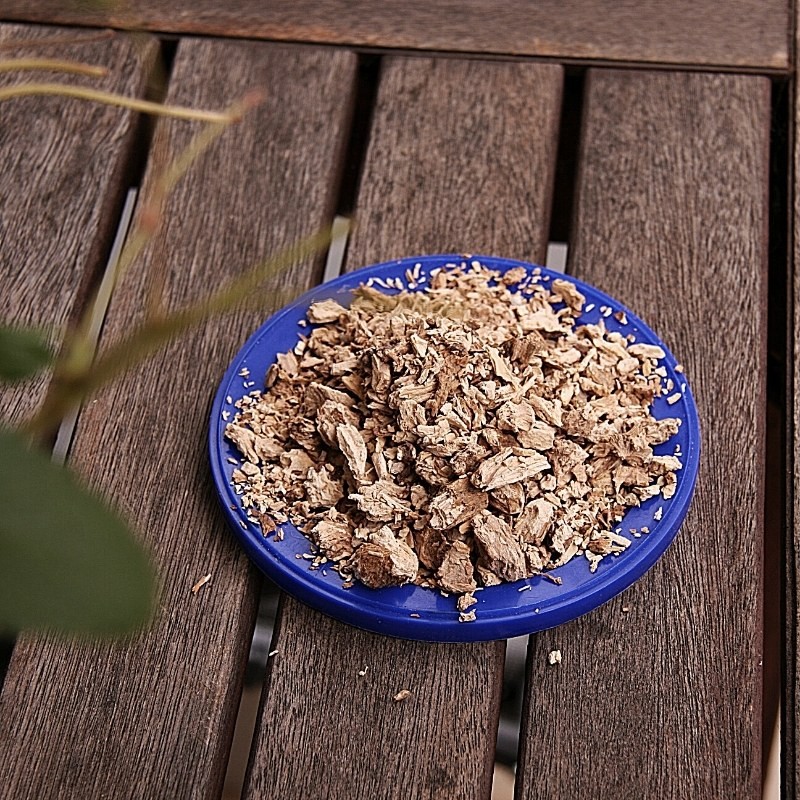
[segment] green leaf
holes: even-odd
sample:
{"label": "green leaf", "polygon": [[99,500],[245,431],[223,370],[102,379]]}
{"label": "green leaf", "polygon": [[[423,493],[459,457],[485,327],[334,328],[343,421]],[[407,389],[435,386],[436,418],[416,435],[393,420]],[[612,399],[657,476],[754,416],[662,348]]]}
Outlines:
{"label": "green leaf", "polygon": [[120,518],[81,486],[67,469],[54,465],[47,456],[26,446],[25,440],[15,433],[0,429],[0,613],[0,633],[32,628],[91,635],[120,635],[133,632],[145,624],[150,616],[154,591],[154,579],[148,558]]}
{"label": "green leaf", "polygon": [[45,337],[41,331],[35,329],[0,326],[0,380],[8,382],[20,381],[32,375],[51,363],[53,355]]}

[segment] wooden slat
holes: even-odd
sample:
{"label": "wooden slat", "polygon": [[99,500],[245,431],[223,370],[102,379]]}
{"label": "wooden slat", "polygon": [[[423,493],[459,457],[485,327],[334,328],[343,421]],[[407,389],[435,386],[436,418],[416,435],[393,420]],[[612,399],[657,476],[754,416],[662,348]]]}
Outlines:
{"label": "wooden slat", "polygon": [[[292,600],[286,600],[280,613],[275,658],[270,659],[266,693],[252,759],[246,797],[380,797],[384,796],[462,798],[489,797],[502,675],[504,643],[449,645],[401,641],[366,633],[330,620]],[[366,164],[357,205],[358,224],[347,261],[348,268],[403,255],[446,251],[501,252],[540,260],[545,254],[562,79],[559,67],[479,62],[390,59],[384,66]],[[393,703],[392,696],[405,687],[414,697],[402,703]]]}
{"label": "wooden slat", "polygon": [[788,70],[789,4],[784,0],[735,0],[722,4],[711,1],[674,0],[670,3],[652,0],[635,3],[612,3],[601,0],[542,0],[522,3],[511,0],[446,0],[432,4],[423,0],[280,0],[266,4],[258,0],[180,0],[167,4],[153,0],[142,0],[129,8],[113,5],[109,11],[98,5],[92,10],[58,0],[5,0],[3,14],[9,19],[68,22],[82,24],[119,26],[178,32],[187,32],[385,47],[542,56],[559,58],[734,66],[774,70]]}
{"label": "wooden slat", "polygon": [[[230,358],[266,312],[249,311],[207,323],[96,397],[81,416],[72,460],[77,469],[114,498],[142,534],[157,565],[162,585],[154,627],[128,645],[79,645],[26,636],[16,649],[0,704],[0,784],[8,797],[64,796],[207,797],[220,793],[255,613],[258,580],[221,516],[210,483],[205,443],[209,400]],[[105,336],[112,341],[142,318],[149,287],[161,280],[171,307],[203,294],[267,254],[319,229],[332,215],[355,78],[355,58],[347,53],[303,48],[181,40],[175,61],[168,99],[176,102],[223,108],[255,85],[268,90],[267,104],[225,134],[181,182],[169,201],[163,227],[141,267],[130,271],[114,296]],[[151,164],[180,151],[197,129],[196,123],[170,123],[159,126]],[[273,282],[278,304],[312,284],[321,270],[316,260],[285,272]],[[212,580],[194,596],[189,588],[208,572]]]}
{"label": "wooden slat", "polygon": [[[764,78],[689,74],[591,71],[586,91],[572,271],[613,294],[648,320],[686,367],[698,404],[703,438],[700,475],[694,501],[680,534],[660,562],[625,594],[575,622],[533,637],[530,647],[517,797],[760,797],[763,495],[765,404],[767,210],[770,86]],[[561,648],[563,663],[549,667],[547,653]]]}
{"label": "wooden slat", "polygon": [[[125,186],[126,166],[133,146],[136,115],[119,109],[57,97],[31,97],[6,100],[0,108],[0,276],[4,300],[0,315],[4,324],[43,326],[52,331],[51,343],[57,348],[64,327],[80,309],[91,281],[104,266]],[[0,25],[0,59],[43,57],[85,62],[108,68],[108,75],[100,79],[33,71],[0,73],[0,86],[34,82],[67,82],[135,96],[143,94],[148,72],[155,53],[155,40],[147,39],[138,51],[125,36],[112,34],[86,42],[85,32],[13,25]],[[18,423],[39,406],[48,385],[47,374],[20,385],[0,387],[0,420]]]}

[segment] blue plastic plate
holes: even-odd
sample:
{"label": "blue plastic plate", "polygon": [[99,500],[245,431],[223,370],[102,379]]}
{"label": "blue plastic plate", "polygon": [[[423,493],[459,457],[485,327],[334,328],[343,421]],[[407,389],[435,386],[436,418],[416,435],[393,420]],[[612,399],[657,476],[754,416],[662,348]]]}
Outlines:
{"label": "blue plastic plate", "polygon": [[[476,621],[460,623],[453,596],[445,597],[435,590],[411,586],[375,590],[356,584],[346,590],[334,569],[312,569],[302,554],[310,552],[310,543],[292,524],[285,524],[283,541],[263,537],[259,527],[249,522],[231,483],[232,472],[242,462],[239,452],[222,436],[228,420],[236,414],[235,401],[253,391],[263,389],[263,378],[278,353],[291,349],[307,329],[299,325],[311,303],[332,297],[346,306],[352,289],[370,278],[406,280],[406,271],[418,265],[422,275],[434,269],[464,263],[464,256],[440,255],[397,260],[360,269],[319,286],[273,316],[250,337],[225,374],[212,406],[210,429],[210,456],[213,478],[225,515],[250,558],[287,593],[321,611],[351,625],[391,636],[432,641],[476,641],[500,639],[527,634],[567,622],[601,605],[640,578],[668,548],[685,516],[695,487],[700,451],[700,432],[696,407],[684,375],[675,371],[676,361],[658,337],[639,318],[606,294],[569,276],[586,298],[585,311],[576,322],[595,323],[603,318],[608,329],[634,334],[637,342],[660,345],[667,353],[662,363],[682,397],[670,406],[663,397],[656,399],[651,413],[658,418],[669,416],[683,419],[677,435],[655,449],[657,454],[673,454],[679,445],[683,468],[677,474],[677,491],[669,501],[658,496],[629,511],[618,528],[633,542],[619,557],[606,556],[592,574],[587,560],[580,556],[548,574],[562,578],[560,586],[541,576],[477,591]],[[486,267],[502,271],[523,265],[527,270],[540,269],[542,282],[563,275],[520,261],[491,257],[471,256]],[[629,528],[651,530],[637,538],[630,537]],[[621,325],[611,312],[624,311],[628,321]],[[660,508],[661,520],[653,519]]]}

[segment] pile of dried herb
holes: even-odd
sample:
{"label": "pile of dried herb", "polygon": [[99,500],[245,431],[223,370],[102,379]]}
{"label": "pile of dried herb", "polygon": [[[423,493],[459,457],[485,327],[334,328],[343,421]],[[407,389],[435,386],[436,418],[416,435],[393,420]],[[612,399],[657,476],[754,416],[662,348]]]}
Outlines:
{"label": "pile of dried herb", "polygon": [[412,583],[462,595],[458,608],[466,613],[476,588],[530,577],[585,555],[593,571],[603,557],[623,551],[631,542],[614,529],[626,510],[657,494],[671,498],[681,464],[676,456],[655,455],[652,448],[677,433],[679,419],[655,419],[650,412],[653,399],[673,389],[662,366],[663,350],[597,324],[575,325],[586,300],[572,283],[515,268],[501,275],[474,262],[426,276],[408,273],[409,289],[389,295],[369,283],[358,288],[348,308],[331,299],[311,305],[308,312],[309,332],[268,370],[265,392],[255,391],[238,401],[238,413],[225,432],[245,458],[232,477],[245,509],[267,534],[288,518],[315,543],[314,564],[329,563],[346,579],[375,587]]}

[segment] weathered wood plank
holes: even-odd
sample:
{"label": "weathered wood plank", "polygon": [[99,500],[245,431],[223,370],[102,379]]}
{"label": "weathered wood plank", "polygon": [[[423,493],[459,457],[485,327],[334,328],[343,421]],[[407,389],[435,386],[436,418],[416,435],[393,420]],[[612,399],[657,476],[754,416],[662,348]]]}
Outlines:
{"label": "weathered wood plank", "polygon": [[546,250],[559,121],[562,79],[559,67],[435,59],[388,59],[358,202],[358,226],[348,252],[347,267],[351,269],[380,260],[419,253],[460,252],[503,254],[542,262]]}
{"label": "weathered wood plank", "polygon": [[[489,796],[502,675],[504,644],[450,645],[400,641],[348,628],[287,598],[281,610],[276,645],[279,655],[269,661],[266,693],[256,737],[246,797],[381,797],[390,794],[403,797],[473,798]],[[358,225],[347,259],[348,268],[403,255],[452,250],[488,251],[541,259],[546,247],[562,79],[560,67],[422,59],[390,59],[384,67],[357,207]],[[394,704],[392,698],[403,687],[413,691],[413,699]]]}
{"label": "weathered wood plank", "polygon": [[[50,329],[52,346],[58,347],[65,327],[80,309],[92,280],[103,267],[113,235],[126,180],[126,170],[134,142],[136,115],[121,109],[57,97],[30,97],[7,100],[0,107],[0,270],[4,301],[0,314],[3,324],[28,325]],[[100,79],[36,71],[0,73],[0,87],[35,82],[67,82],[135,96],[143,94],[155,49],[155,40],[149,39],[138,50],[127,37],[113,33],[87,42],[83,31],[0,24],[0,55],[3,59],[42,57],[78,61],[106,67],[109,73]],[[0,420],[17,424],[32,413],[42,400],[50,377],[45,374],[17,386],[0,386]]]}
{"label": "weathered wood plank", "polygon": [[[244,312],[209,322],[98,395],[81,415],[72,464],[126,512],[151,550],[162,585],[153,629],[127,644],[103,645],[66,644],[40,637],[24,637],[14,655],[0,704],[0,783],[11,797],[92,797],[121,792],[132,797],[208,797],[220,793],[252,630],[259,582],[219,512],[210,483],[205,445],[209,399],[232,355],[263,316],[265,312]],[[142,318],[150,286],[162,279],[167,303],[172,307],[203,294],[266,255],[320,228],[332,216],[339,178],[342,145],[348,129],[356,59],[348,53],[279,46],[181,40],[175,61],[168,99],[177,103],[223,108],[253,86],[268,91],[266,103],[241,124],[230,129],[180,183],[168,203],[163,225],[143,263],[126,275],[112,301],[104,342],[115,340]],[[275,278],[263,304],[284,304],[287,293],[298,293],[314,283],[322,265],[313,259]],[[163,163],[166,154],[177,154],[198,129],[195,123],[170,123],[159,126],[150,163]],[[212,579],[197,595],[189,590],[207,572]]]}
{"label": "weathered wood plank", "polygon": [[267,4],[256,0],[181,0],[168,4],[150,0],[137,3],[129,11],[121,7],[87,9],[58,0],[5,0],[3,14],[9,19],[67,22],[81,24],[121,26],[173,32],[186,32],[366,46],[555,57],[559,58],[709,65],[788,71],[789,67],[789,4],[782,0],[735,0],[727,3],[647,0],[637,3],[611,3],[600,0],[543,0],[521,3],[510,0],[446,0],[434,4],[420,0],[387,0],[378,4],[367,0],[276,0]]}
{"label": "weathered wood plank", "polygon": [[[771,87],[762,77],[599,71],[589,73],[585,103],[572,272],[610,292],[649,321],[683,362],[697,399],[703,435],[702,461],[696,496],[683,529],[662,560],[622,596],[575,622],[533,637],[530,649],[517,797],[760,797],[763,495],[765,417],[768,172]],[[546,664],[549,650],[561,648],[564,662],[554,668]]]}

